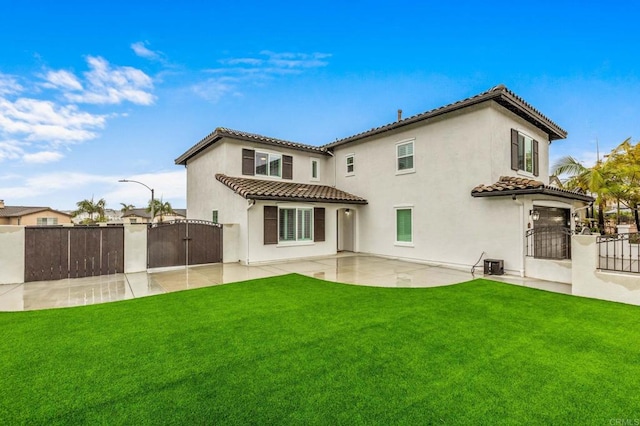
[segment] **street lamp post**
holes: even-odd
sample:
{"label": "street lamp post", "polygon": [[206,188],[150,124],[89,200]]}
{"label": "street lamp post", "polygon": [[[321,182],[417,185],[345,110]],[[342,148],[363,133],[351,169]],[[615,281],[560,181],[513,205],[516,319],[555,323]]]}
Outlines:
{"label": "street lamp post", "polygon": [[151,213],[151,222],[153,225],[154,216],[155,218],[155,210],[154,193],[154,189],[143,183],[135,180],[133,180],[122,179],[117,182],[130,182],[139,184],[145,187],[151,191],[151,209],[150,207]]}

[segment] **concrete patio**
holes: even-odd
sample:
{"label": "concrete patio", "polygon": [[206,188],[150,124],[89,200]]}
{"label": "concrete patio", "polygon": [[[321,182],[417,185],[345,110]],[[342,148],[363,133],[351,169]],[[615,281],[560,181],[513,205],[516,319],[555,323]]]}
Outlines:
{"label": "concrete patio", "polygon": [[[481,268],[477,268],[475,276],[468,272],[387,258],[349,253],[342,253],[335,256],[248,266],[237,264],[216,264],[188,267],[174,268],[169,270],[100,276],[84,278],[0,285],[0,311],[19,311],[78,306],[124,300],[172,292],[292,273],[296,273],[330,281],[359,285],[390,287],[431,287],[455,284],[483,277]],[[493,280],[571,295],[571,286],[567,284],[504,275],[486,277]]]}

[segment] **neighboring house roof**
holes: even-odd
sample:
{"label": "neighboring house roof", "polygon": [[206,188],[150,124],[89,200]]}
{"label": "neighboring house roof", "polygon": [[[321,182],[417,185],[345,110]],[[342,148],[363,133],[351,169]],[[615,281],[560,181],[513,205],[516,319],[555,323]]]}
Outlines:
{"label": "neighboring house roof", "polygon": [[479,185],[472,189],[471,194],[474,197],[488,197],[514,195],[535,194],[543,194],[552,195],[560,197],[588,202],[594,201],[594,198],[579,192],[562,189],[544,184],[543,182],[531,179],[506,176],[501,176],[499,181],[491,185]]}
{"label": "neighboring house roof", "polygon": [[324,145],[323,148],[331,148],[368,137],[426,120],[451,112],[487,101],[494,101],[513,112],[524,119],[547,133],[550,141],[566,138],[568,133],[502,84],[500,84],[480,94],[395,122],[382,126]]}
{"label": "neighboring house roof", "polygon": [[246,199],[263,200],[299,201],[356,204],[367,204],[367,200],[365,199],[330,186],[277,181],[264,180],[245,178],[229,177],[223,174],[215,174],[216,179]]}
{"label": "neighboring house roof", "polygon": [[230,129],[222,127],[218,127],[210,134],[197,143],[175,160],[175,164],[186,165],[188,160],[202,151],[225,137],[243,141],[264,143],[264,144],[280,146],[298,150],[326,155],[328,155],[325,149],[315,146],[273,138],[256,134]]}
{"label": "neighboring house roof", "polygon": [[71,215],[67,213],[55,210],[48,207],[39,207],[17,206],[5,206],[2,208],[0,208],[0,217],[20,217],[44,211],[50,211],[71,217]]}

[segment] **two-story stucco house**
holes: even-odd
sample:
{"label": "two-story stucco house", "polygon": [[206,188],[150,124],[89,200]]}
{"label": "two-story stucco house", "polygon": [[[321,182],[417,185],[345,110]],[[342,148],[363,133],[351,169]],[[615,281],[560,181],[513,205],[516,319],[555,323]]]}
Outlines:
{"label": "two-story stucco house", "polygon": [[242,263],[250,263],[333,254],[345,250],[470,269],[481,256],[503,260],[506,272],[570,282],[569,238],[563,237],[573,226],[574,215],[593,199],[549,185],[549,146],[552,141],[565,138],[567,132],[505,87],[501,85],[475,96],[318,147],[222,128],[217,129],[176,159],[176,163],[187,167],[187,218],[238,224],[238,258]]}

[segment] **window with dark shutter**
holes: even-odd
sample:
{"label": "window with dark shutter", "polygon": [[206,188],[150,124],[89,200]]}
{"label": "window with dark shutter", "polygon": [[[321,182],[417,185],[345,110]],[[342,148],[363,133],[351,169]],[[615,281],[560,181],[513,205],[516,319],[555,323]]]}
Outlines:
{"label": "window with dark shutter", "polygon": [[321,242],[325,241],[325,208],[317,207],[314,210],[314,242]]}
{"label": "window with dark shutter", "polygon": [[511,129],[511,169],[517,171],[519,168],[519,160],[518,139],[518,131],[514,129]]}
{"label": "window with dark shutter", "polygon": [[538,142],[537,140],[533,140],[533,172],[534,176],[539,176],[539,161],[538,146]]}
{"label": "window with dark shutter", "polygon": [[242,175],[255,175],[255,151],[248,149],[242,149]]}
{"label": "window with dark shutter", "polygon": [[292,156],[284,155],[282,157],[283,164],[282,175],[283,180],[284,179],[292,179],[293,177],[293,172],[292,168],[293,158]]}
{"label": "window with dark shutter", "polygon": [[264,206],[263,214],[264,216],[264,244],[278,244],[278,206]]}

